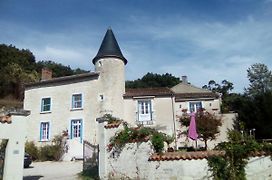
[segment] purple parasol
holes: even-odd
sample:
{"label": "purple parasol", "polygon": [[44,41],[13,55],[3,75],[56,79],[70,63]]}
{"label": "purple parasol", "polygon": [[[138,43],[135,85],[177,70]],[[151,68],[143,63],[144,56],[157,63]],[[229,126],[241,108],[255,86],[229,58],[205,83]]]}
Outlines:
{"label": "purple parasol", "polygon": [[191,113],[191,118],[189,127],[188,136],[190,139],[195,140],[197,139],[198,135],[196,131],[196,124],[195,117],[195,113],[193,113],[195,112]]}

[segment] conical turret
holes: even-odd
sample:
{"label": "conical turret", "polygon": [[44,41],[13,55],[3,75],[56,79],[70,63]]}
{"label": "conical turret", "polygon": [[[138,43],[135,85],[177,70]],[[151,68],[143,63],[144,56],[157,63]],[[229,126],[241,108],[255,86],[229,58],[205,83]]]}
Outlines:
{"label": "conical turret", "polygon": [[117,58],[123,61],[125,65],[126,63],[127,65],[127,61],[126,59],[123,55],[118,44],[111,28],[109,28],[106,33],[103,40],[99,50],[97,54],[92,61],[94,65],[96,62],[97,61],[102,58],[109,57]]}

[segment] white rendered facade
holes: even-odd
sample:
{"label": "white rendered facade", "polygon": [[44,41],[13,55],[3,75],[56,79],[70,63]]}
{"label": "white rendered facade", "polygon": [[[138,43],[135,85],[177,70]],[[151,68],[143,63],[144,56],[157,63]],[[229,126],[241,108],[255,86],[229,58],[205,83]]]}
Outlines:
{"label": "white rendered facade", "polygon": [[[172,89],[155,90],[149,93],[139,90],[135,93],[128,95],[128,90],[125,90],[125,66],[127,62],[120,52],[114,55],[101,55],[101,47],[103,52],[104,39],[101,46],[98,54],[93,61],[95,68],[95,72],[47,80],[28,85],[25,91],[24,109],[32,111],[28,117],[27,138],[28,141],[33,141],[40,146],[50,143],[55,135],[59,135],[64,131],[68,131],[68,151],[65,157],[68,160],[75,157],[82,158],[82,143],[84,139],[92,144],[97,144],[99,138],[97,133],[98,125],[96,119],[101,117],[105,114],[111,114],[115,117],[122,119],[135,126],[139,124],[156,128],[170,135],[175,135],[177,130],[177,123],[176,119],[182,109],[190,109],[190,103],[195,102],[201,102],[201,106],[208,110],[215,110],[219,112],[220,104],[220,97],[201,98],[201,95],[196,98],[184,99],[176,97],[174,90],[180,92],[180,87],[175,87],[173,91]],[[199,95],[201,91],[198,87]]]}

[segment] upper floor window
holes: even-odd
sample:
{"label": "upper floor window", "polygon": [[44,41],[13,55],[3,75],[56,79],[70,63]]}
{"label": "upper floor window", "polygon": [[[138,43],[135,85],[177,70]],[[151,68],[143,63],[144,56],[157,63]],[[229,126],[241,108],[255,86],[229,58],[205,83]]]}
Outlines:
{"label": "upper floor window", "polygon": [[202,108],[202,104],[199,100],[199,102],[189,102],[190,113],[191,112],[196,112]]}
{"label": "upper floor window", "polygon": [[41,122],[40,127],[40,141],[48,141],[49,139],[49,122]]}
{"label": "upper floor window", "polygon": [[73,94],[72,97],[72,109],[78,109],[82,108],[82,94]]}
{"label": "upper floor window", "polygon": [[152,111],[151,100],[139,100],[138,103],[138,120],[139,122],[143,122],[152,121]]}
{"label": "upper floor window", "polygon": [[51,98],[42,98],[41,107],[41,112],[50,112],[51,110]]}

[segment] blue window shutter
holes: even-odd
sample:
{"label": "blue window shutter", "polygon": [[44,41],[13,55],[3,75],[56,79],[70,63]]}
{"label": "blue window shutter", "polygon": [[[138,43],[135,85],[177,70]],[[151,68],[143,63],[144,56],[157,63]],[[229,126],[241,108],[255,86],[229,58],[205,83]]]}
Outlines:
{"label": "blue window shutter", "polygon": [[40,142],[42,139],[42,123],[40,123]]}
{"label": "blue window shutter", "polygon": [[83,131],[82,133],[83,125],[82,120],[80,120],[80,142],[82,143],[83,136],[82,138]]}
{"label": "blue window shutter", "polygon": [[151,100],[148,101],[150,107],[149,112],[150,110],[150,120],[154,119],[152,117],[153,114],[152,111],[152,107]]}
{"label": "blue window shutter", "polygon": [[72,108],[74,108],[74,95],[72,95]]}
{"label": "blue window shutter", "polygon": [[47,138],[49,141],[50,133],[50,123],[48,121],[48,127]]}
{"label": "blue window shutter", "polygon": [[43,110],[43,98],[41,101],[41,113]]}
{"label": "blue window shutter", "polygon": [[73,137],[73,128],[72,124],[73,126],[73,121],[71,121],[70,124],[70,139],[74,138]]}

